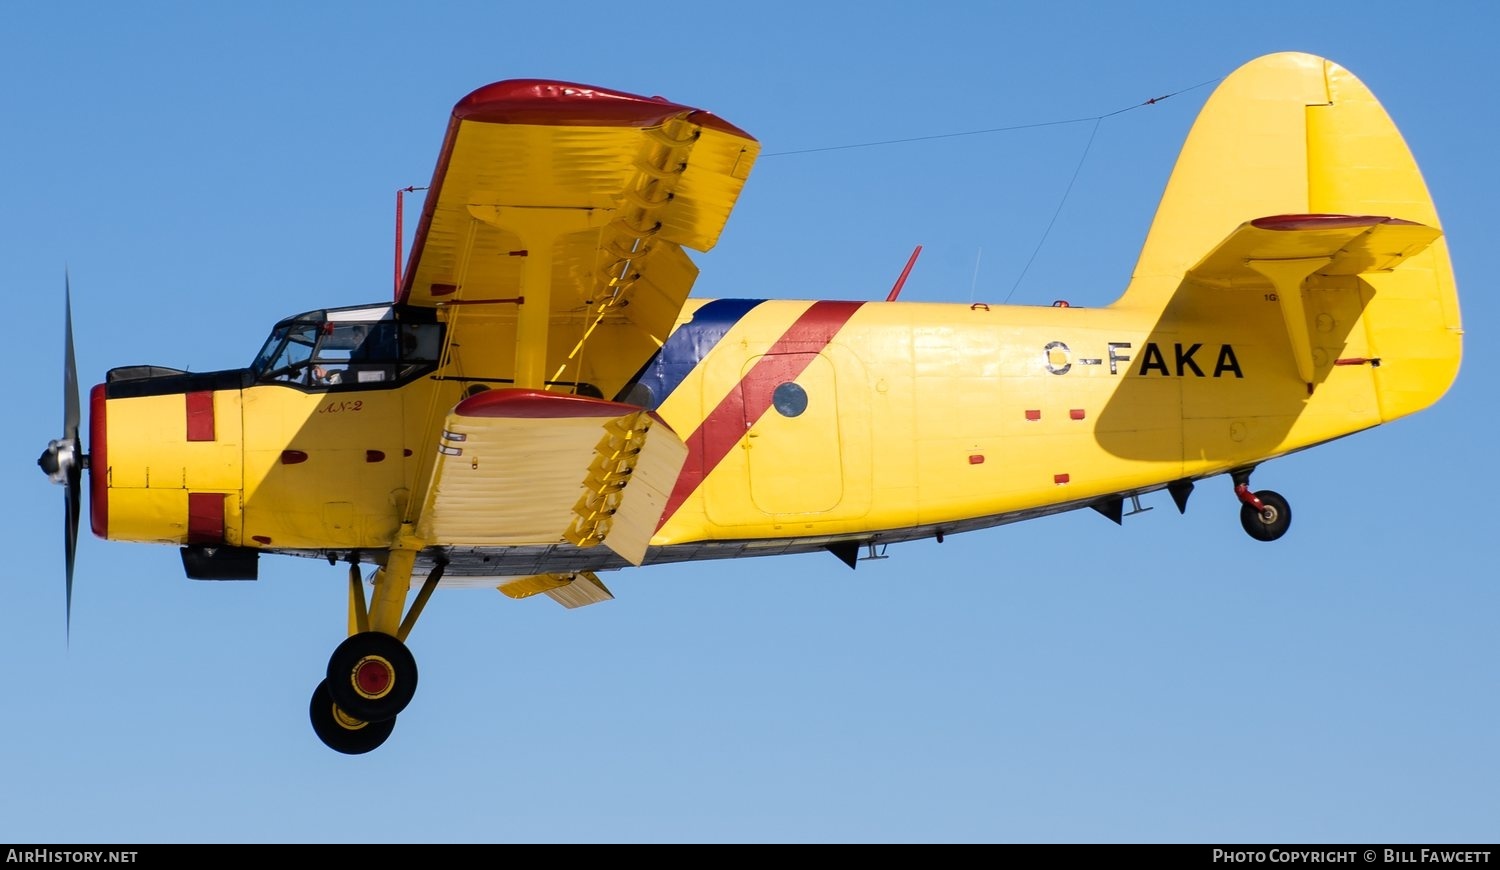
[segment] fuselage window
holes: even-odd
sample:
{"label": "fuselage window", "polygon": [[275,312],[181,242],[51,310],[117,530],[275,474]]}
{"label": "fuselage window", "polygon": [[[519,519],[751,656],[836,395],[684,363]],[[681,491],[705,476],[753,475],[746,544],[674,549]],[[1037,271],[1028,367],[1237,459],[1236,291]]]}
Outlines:
{"label": "fuselage window", "polygon": [[800,415],[806,410],[808,403],[808,397],[804,389],[794,382],[784,382],[774,389],[772,401],[773,405],[780,414],[787,417],[796,417]]}

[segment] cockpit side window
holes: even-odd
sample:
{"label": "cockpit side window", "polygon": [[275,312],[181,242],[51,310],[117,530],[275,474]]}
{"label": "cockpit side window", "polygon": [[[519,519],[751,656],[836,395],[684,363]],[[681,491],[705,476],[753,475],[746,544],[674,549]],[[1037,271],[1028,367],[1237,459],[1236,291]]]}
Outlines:
{"label": "cockpit side window", "polygon": [[315,382],[325,384],[344,384],[389,382],[395,380],[399,356],[396,338],[397,326],[394,321],[362,322],[331,323],[317,350],[314,371]]}
{"label": "cockpit side window", "polygon": [[436,323],[401,324],[400,331],[401,359],[403,367],[402,377],[415,373],[436,364],[441,353],[442,339],[442,326]]}

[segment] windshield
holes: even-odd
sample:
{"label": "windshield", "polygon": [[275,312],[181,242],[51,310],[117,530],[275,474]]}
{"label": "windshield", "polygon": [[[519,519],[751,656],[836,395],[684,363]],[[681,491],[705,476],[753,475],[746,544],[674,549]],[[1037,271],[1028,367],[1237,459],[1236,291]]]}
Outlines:
{"label": "windshield", "polygon": [[408,322],[397,320],[390,305],[378,307],[311,312],[278,323],[251,366],[257,381],[300,385],[307,387],[389,384],[408,378],[435,365],[441,348],[441,325],[434,322]]}

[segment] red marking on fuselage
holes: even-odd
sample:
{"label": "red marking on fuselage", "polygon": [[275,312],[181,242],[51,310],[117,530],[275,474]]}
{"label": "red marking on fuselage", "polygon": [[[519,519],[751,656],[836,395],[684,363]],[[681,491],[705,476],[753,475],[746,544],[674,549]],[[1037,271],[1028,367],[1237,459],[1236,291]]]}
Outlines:
{"label": "red marking on fuselage", "polygon": [[226,493],[188,493],[188,544],[211,545],[225,543],[225,508]]}
{"label": "red marking on fuselage", "polygon": [[765,353],[685,441],[689,453],[657,526],[661,528],[726,456],[747,430],[770,408],[775,387],[798,377],[864,303],[847,301],[819,301],[810,306]]}
{"label": "red marking on fuselage", "polygon": [[106,388],[103,383],[92,387],[90,394],[89,435],[89,466],[90,522],[93,533],[100,538],[107,538],[108,528],[108,501],[109,471],[107,451]]}
{"label": "red marking on fuselage", "polygon": [[185,394],[186,418],[186,440],[192,442],[215,441],[214,395],[212,391],[193,391]]}

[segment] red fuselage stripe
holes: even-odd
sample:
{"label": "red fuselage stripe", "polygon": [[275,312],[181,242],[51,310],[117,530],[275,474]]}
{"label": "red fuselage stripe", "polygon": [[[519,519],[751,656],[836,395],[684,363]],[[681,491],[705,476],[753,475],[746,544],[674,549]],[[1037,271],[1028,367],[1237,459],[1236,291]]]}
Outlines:
{"label": "red fuselage stripe", "polygon": [[193,391],[185,394],[186,418],[186,441],[215,441],[214,395],[212,391]]}
{"label": "red fuselage stripe", "polygon": [[188,493],[188,544],[210,545],[223,544],[225,540],[225,507],[226,493]]}
{"label": "red fuselage stripe", "polygon": [[658,529],[666,523],[771,405],[773,392],[777,386],[798,377],[864,303],[820,300],[809,307],[765,353],[687,439],[688,457],[664,508]]}

